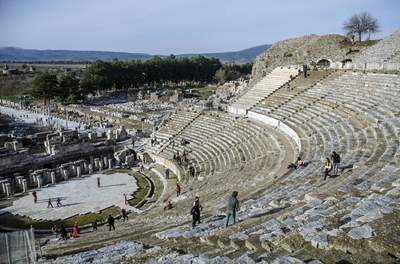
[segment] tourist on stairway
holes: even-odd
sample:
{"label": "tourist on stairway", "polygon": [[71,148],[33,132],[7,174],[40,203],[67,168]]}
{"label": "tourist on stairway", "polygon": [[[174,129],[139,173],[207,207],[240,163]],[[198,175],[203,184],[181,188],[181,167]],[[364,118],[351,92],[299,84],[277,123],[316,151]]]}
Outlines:
{"label": "tourist on stairway", "polygon": [[192,228],[194,228],[195,227],[197,222],[200,222],[200,212],[199,203],[197,203],[195,202],[190,212],[192,216]]}
{"label": "tourist on stairway", "polygon": [[58,238],[58,233],[59,231],[56,225],[54,225],[51,230],[52,230],[52,232],[56,239]]}
{"label": "tourist on stairway", "polygon": [[64,225],[62,223],[60,229],[61,239],[64,240],[68,239],[67,232],[67,231]]}
{"label": "tourist on stairway", "polygon": [[111,229],[115,230],[115,228],[114,224],[115,220],[113,216],[109,215],[108,219],[107,220],[109,227],[109,231],[111,231]]}
{"label": "tourist on stairway", "polygon": [[92,231],[97,231],[97,220],[96,220],[92,222]]}
{"label": "tourist on stairway", "polygon": [[126,219],[127,222],[128,220],[128,216],[127,211],[123,208],[121,211],[122,216],[123,220],[124,223]]}
{"label": "tourist on stairway", "polygon": [[181,188],[179,182],[177,182],[176,185],[176,191],[177,197],[180,196],[181,192]]}
{"label": "tourist on stairway", "polygon": [[80,229],[77,223],[75,223],[72,229],[72,237],[76,238],[79,237],[81,232],[80,233]]}
{"label": "tourist on stairway", "polygon": [[203,208],[201,204],[198,196],[196,196],[194,202],[193,201],[193,206],[197,206],[199,209],[199,213],[197,221],[200,225],[201,221],[201,212]]}
{"label": "tourist on stairway", "polygon": [[237,190],[236,192],[235,190],[230,197],[229,197],[227,205],[227,209],[226,218],[225,227],[228,227],[230,218],[232,215],[233,220],[233,224],[235,224],[236,220],[236,213],[239,209],[239,202],[237,198],[238,194]]}
{"label": "tourist on stairway", "polygon": [[328,175],[329,177],[329,173],[332,169],[332,164],[329,158],[327,156],[324,166],[324,179],[325,181]]}
{"label": "tourist on stairway", "polygon": [[333,165],[333,175],[336,176],[337,176],[340,164],[341,159],[339,154],[338,154],[334,151],[333,151],[331,156]]}

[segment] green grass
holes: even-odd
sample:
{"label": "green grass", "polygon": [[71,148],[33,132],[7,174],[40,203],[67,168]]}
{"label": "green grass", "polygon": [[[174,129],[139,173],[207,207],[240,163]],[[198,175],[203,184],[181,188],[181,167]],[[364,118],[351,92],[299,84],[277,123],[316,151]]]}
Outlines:
{"label": "green grass", "polygon": [[216,86],[209,86],[205,87],[195,88],[191,89],[193,94],[197,96],[198,96],[198,98],[203,100],[208,99],[211,95],[215,94],[216,88],[217,90]]}
{"label": "green grass", "polygon": [[368,47],[374,45],[381,40],[367,40],[365,41],[357,41],[353,43],[340,44],[340,48],[345,49],[353,48],[357,48]]}
{"label": "green grass", "polygon": [[138,189],[134,194],[134,196],[133,198],[128,200],[129,204],[129,205],[134,206],[138,205],[146,196],[149,190],[150,186],[148,182],[144,176],[139,173],[135,172],[133,172],[133,174],[135,177],[137,181]]}
{"label": "green grass", "polygon": [[51,229],[51,227],[55,225],[59,226],[63,224],[67,227],[72,227],[76,223],[81,226],[84,225],[89,224],[95,221],[104,221],[108,216],[110,214],[115,216],[120,214],[120,209],[114,206],[105,209],[96,213],[90,213],[83,215],[79,215],[68,218],[63,220],[49,221],[39,221],[23,216],[15,215],[8,213],[0,216],[0,221],[1,225],[8,227],[26,229],[32,226],[37,229]]}
{"label": "green grass", "polygon": [[[154,173],[150,171],[145,171],[144,173],[153,181],[154,185],[154,197],[157,201],[159,199],[163,191],[164,186],[160,179]],[[170,170],[170,178],[172,177],[176,177]]]}
{"label": "green grass", "polygon": [[[90,224],[95,221],[105,221],[109,214],[116,216],[120,215],[121,211],[119,207],[113,206],[95,213],[89,213],[82,215],[77,215],[63,220],[51,221],[38,221],[25,216],[15,215],[9,213],[0,215],[0,222],[2,226],[14,228],[19,228],[26,229],[32,226],[37,229],[49,229],[55,225],[59,226],[63,223],[66,227],[70,227],[77,223],[81,226],[88,224]],[[125,169],[116,169],[114,170],[104,171],[103,174],[111,174],[117,172],[127,173],[132,176],[136,178],[139,189],[131,195],[134,196],[130,199],[128,201],[131,206],[134,206],[144,199],[147,194],[149,187],[150,187],[146,179],[142,176],[129,170]],[[4,207],[12,205],[8,202],[2,201],[1,207]]]}

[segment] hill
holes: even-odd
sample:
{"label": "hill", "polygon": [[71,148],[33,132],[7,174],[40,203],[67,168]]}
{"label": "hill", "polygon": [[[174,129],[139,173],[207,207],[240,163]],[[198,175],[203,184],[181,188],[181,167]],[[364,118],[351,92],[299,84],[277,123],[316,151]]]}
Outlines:
{"label": "hill", "polygon": [[64,50],[48,50],[26,49],[11,47],[0,48],[0,60],[5,61],[93,61],[98,59],[105,60],[111,60],[115,58],[122,60],[145,59],[149,59],[153,56],[149,54],[139,53],[112,52],[102,51],[86,51]]}
{"label": "hill", "polygon": [[[137,59],[142,60],[150,59],[156,55],[141,53],[113,52],[105,51],[86,51],[64,50],[48,50],[26,49],[11,47],[4,47],[0,49],[0,61],[93,61],[98,59],[105,60],[112,60],[116,58],[120,60],[133,60]],[[223,62],[229,62],[244,63],[253,61],[255,57],[270,47],[272,45],[262,45],[238,51],[200,54],[182,54],[177,56],[188,57],[201,55],[207,57],[214,57],[219,59]]]}
{"label": "hill", "polygon": [[354,48],[353,52],[349,52],[350,47],[341,44],[347,38],[344,36],[332,34],[328,35],[313,35],[315,34],[283,40],[276,43],[270,48],[268,50],[257,56],[254,62],[252,77],[253,80],[258,81],[269,72],[276,67],[281,66],[309,64],[317,63],[319,60],[324,59],[331,61],[338,61],[351,60],[359,52],[367,48],[362,46]]}
{"label": "hill", "polygon": [[224,52],[214,53],[192,54],[183,54],[179,56],[192,56],[201,55],[207,57],[214,57],[219,59],[220,61],[225,63],[230,62],[241,63],[245,63],[253,61],[256,57],[257,56],[271,47],[270,43],[265,45],[261,45],[246,49],[238,51]]}

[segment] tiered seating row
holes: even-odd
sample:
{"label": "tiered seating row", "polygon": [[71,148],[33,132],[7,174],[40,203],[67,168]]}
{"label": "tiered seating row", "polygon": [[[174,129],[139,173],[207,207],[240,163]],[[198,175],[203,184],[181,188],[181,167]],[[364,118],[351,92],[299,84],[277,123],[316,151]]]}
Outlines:
{"label": "tiered seating row", "polygon": [[178,111],[174,113],[173,113],[169,119],[164,123],[156,133],[156,137],[160,139],[165,139],[167,140],[178,133],[183,129],[197,117],[200,113],[193,112],[189,111]]}
{"label": "tiered seating row", "polygon": [[237,114],[245,114],[247,110],[275,91],[280,87],[290,81],[291,77],[295,77],[298,73],[298,69],[295,67],[282,67],[275,69],[252,88],[248,90],[248,91],[229,107],[229,112]]}
{"label": "tiered seating row", "polygon": [[396,31],[388,37],[380,41],[373,46],[363,51],[359,56],[354,59],[354,62],[359,63],[372,63],[395,62],[399,62],[398,57],[400,50],[400,30]]}
{"label": "tiered seating row", "polygon": [[[350,177],[340,180],[340,185],[344,186],[356,178],[374,182],[381,176],[381,172],[387,165],[399,167],[397,156],[399,155],[399,144],[398,139],[400,130],[398,118],[398,106],[400,102],[398,98],[400,79],[398,75],[347,73],[333,80],[316,86],[302,95],[276,109],[269,112],[270,116],[283,121],[297,132],[302,139],[302,144],[308,145],[304,154],[306,159],[319,161],[329,156],[332,150],[340,152],[345,163],[355,163],[356,167]],[[320,161],[316,167],[312,166],[310,170],[311,175],[319,174]],[[266,112],[263,108],[259,107],[254,109],[262,114]],[[312,169],[316,173],[311,173]]]}
{"label": "tiered seating row", "polygon": [[[181,154],[185,151],[188,155],[190,162],[190,166],[194,166],[197,176],[204,177],[214,174],[226,173],[232,170],[237,171],[250,164],[254,164],[253,171],[256,173],[265,166],[272,166],[279,161],[278,156],[284,154],[285,148],[279,140],[259,126],[248,121],[242,118],[237,119],[227,114],[221,113],[214,113],[210,114],[203,114],[187,127],[180,134],[173,138],[168,146],[158,154],[168,159],[172,159],[174,154]],[[187,142],[183,146],[181,142]]]}

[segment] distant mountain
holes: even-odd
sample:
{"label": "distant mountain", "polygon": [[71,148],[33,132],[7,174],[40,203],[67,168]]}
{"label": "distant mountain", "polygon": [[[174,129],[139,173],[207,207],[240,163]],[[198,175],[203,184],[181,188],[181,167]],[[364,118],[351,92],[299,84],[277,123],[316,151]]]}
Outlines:
{"label": "distant mountain", "polygon": [[214,57],[220,59],[220,61],[225,63],[230,62],[240,63],[244,63],[253,61],[256,57],[266,50],[270,48],[272,45],[268,44],[264,45],[261,45],[238,51],[225,52],[213,53],[191,54],[182,54],[177,56],[192,56],[201,55],[207,57]]}
{"label": "distant mountain", "polygon": [[17,61],[93,61],[98,59],[105,60],[111,60],[115,58],[122,60],[144,59],[148,59],[153,56],[149,54],[137,53],[116,52],[98,51],[85,51],[63,50],[46,50],[26,49],[11,47],[5,47],[0,49],[0,60],[4,61],[8,60]]}
{"label": "distant mountain", "polygon": [[[103,51],[85,51],[63,50],[48,50],[26,49],[11,47],[0,48],[0,61],[93,61],[98,59],[103,60],[112,60],[116,58],[120,60],[135,60],[133,59],[146,60],[156,56],[151,54],[141,53],[113,52]],[[202,55],[206,57],[214,57],[219,59],[223,62],[227,62],[244,63],[253,61],[257,55],[261,54],[262,52],[271,47],[271,45],[262,45],[239,51],[214,53],[194,54],[181,54],[176,56],[187,57]]]}

